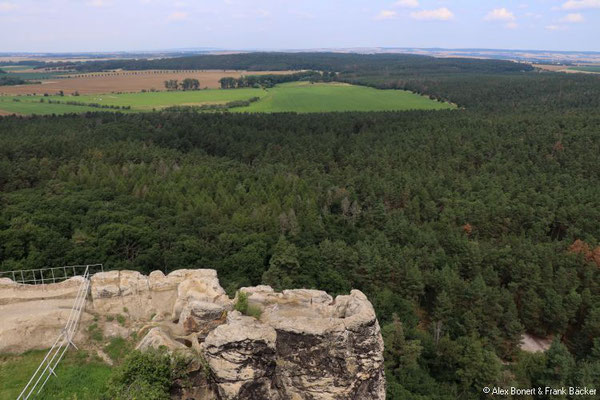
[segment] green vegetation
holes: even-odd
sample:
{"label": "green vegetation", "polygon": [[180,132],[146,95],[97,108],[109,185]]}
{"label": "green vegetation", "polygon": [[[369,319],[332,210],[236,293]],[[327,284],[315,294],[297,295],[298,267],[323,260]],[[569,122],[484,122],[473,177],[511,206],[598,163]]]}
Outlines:
{"label": "green vegetation", "polygon": [[[111,367],[90,356],[84,351],[73,352],[68,351],[57,370],[57,376],[50,379],[45,387],[42,395],[36,398],[47,400],[63,400],[67,399],[90,400],[100,399],[105,390],[106,384],[111,375]],[[16,399],[46,354],[46,351],[31,351],[20,355],[0,355],[0,399]]]}
{"label": "green vegetation", "polygon": [[584,66],[570,67],[569,70],[581,71],[585,72],[589,72],[600,73],[600,65],[595,65],[593,66]]}
{"label": "green vegetation", "polygon": [[0,76],[0,86],[5,86],[20,85],[28,83],[24,80],[17,77],[11,76],[14,74],[3,74],[1,75]]}
{"label": "green vegetation", "polygon": [[104,398],[108,400],[133,400],[137,399],[154,400],[167,400],[171,399],[169,392],[175,380],[184,377],[183,373],[187,364],[184,359],[177,357],[172,358],[166,351],[151,351],[142,352],[136,351],[130,353],[111,378],[108,384],[108,389]]}
{"label": "green vegetation", "polygon": [[[108,106],[125,108],[130,107],[132,111],[150,111],[175,105],[192,106],[198,106],[210,104],[224,104],[235,101],[246,100],[255,97],[261,97],[265,95],[264,90],[251,88],[232,91],[217,90],[180,91],[135,93],[121,94],[87,95],[82,95],[74,97],[53,95],[49,96],[0,96],[0,110],[24,114],[50,114],[81,113],[91,111],[97,111],[99,106]],[[71,101],[75,101],[81,105],[66,104]],[[90,103],[95,106],[85,106]]]}
{"label": "green vegetation", "polygon": [[109,343],[103,349],[113,362],[119,365],[125,357],[133,350],[133,346],[131,342],[123,338],[117,337],[111,339]]}
{"label": "green vegetation", "polygon": [[245,315],[253,317],[259,320],[262,313],[262,310],[257,306],[248,304],[248,296],[246,292],[238,291],[238,297],[234,309]]}
{"label": "green vegetation", "polygon": [[534,70],[531,65],[509,61],[457,58],[436,58],[427,56],[406,54],[376,54],[372,55],[345,53],[308,52],[298,53],[256,52],[258,53],[214,55],[202,55],[156,59],[126,59],[86,62],[68,62],[47,64],[52,67],[72,67],[83,72],[88,72],[118,69],[133,70],[162,69],[174,70],[209,69],[228,69],[254,71],[270,71],[305,70],[345,72],[356,71],[376,72],[381,75],[394,71],[413,76],[485,73],[507,73]]}
{"label": "green vegetation", "polygon": [[99,325],[95,322],[91,324],[90,324],[87,329],[90,339],[99,342],[103,340],[103,336],[102,331],[98,326]]}
{"label": "green vegetation", "polygon": [[[180,267],[213,267],[230,294],[239,287],[267,283],[279,289],[303,287],[316,288],[336,294],[359,288],[372,300],[384,333],[388,399],[481,399],[481,386],[592,386],[600,381],[600,269],[594,255],[600,245],[600,162],[600,95],[600,77],[592,74],[522,73],[520,64],[448,60],[430,61],[415,71],[395,60],[385,69],[385,58],[364,56],[356,68],[338,69],[345,57],[329,56],[312,59],[305,54],[289,58],[290,63],[301,57],[316,64],[329,57],[335,60],[336,80],[370,87],[297,83],[282,86],[284,90],[346,90],[403,89],[457,104],[461,110],[343,113],[207,113],[185,112],[129,113],[92,113],[59,117],[0,118],[0,269],[9,270],[100,261],[114,269],[169,272]],[[547,354],[523,354],[518,347],[523,333],[556,338]],[[225,94],[258,90],[262,99],[249,107],[257,107],[281,86],[265,91],[257,89],[220,90]],[[202,91],[174,93],[169,95],[194,95]],[[302,96],[287,96],[289,102],[302,100]],[[264,62],[249,56],[248,62]]]}
{"label": "green vegetation", "polygon": [[441,109],[454,108],[450,104],[433,101],[427,97],[404,91],[394,90],[384,91],[366,87],[335,83],[320,83],[296,82],[279,85],[267,90],[252,88],[244,88],[232,90],[210,90],[154,92],[123,94],[88,95],[75,97],[63,96],[34,96],[0,97],[0,110],[24,114],[46,114],[79,113],[96,110],[100,108],[120,108],[123,112],[136,111],[147,111],[175,106],[189,106],[206,111],[225,109],[238,112],[318,112],[341,111],[384,111],[418,109]]}
{"label": "green vegetation", "polygon": [[360,86],[354,86],[346,84],[330,83],[317,83],[299,82],[279,85],[268,90],[267,94],[259,101],[247,107],[237,108],[231,111],[240,112],[314,112],[367,111],[393,111],[415,109],[447,109],[454,107],[450,104],[433,101],[429,98],[405,91],[391,90],[386,91]]}
{"label": "green vegetation", "polygon": [[69,113],[79,113],[97,111],[99,110],[94,107],[69,105],[57,103],[40,102],[40,99],[44,99],[44,97],[38,96],[24,96],[18,97],[0,96],[0,110],[12,113],[27,115],[35,114],[38,115],[64,114]]}
{"label": "green vegetation", "polygon": [[[169,391],[176,379],[185,379],[183,372],[188,362],[179,356],[172,358],[164,351],[141,352],[132,350],[132,343],[122,338],[114,338],[104,347],[105,351],[116,364],[117,368],[106,365],[97,357],[92,357],[85,351],[69,351],[58,367],[56,376],[48,381],[41,396],[35,398],[47,400],[79,399],[77,400],[126,400],[141,399],[156,400],[169,399]],[[13,399],[17,397],[45,355],[47,351],[32,351],[19,355],[0,355],[0,399]]]}
{"label": "green vegetation", "polygon": [[65,75],[65,71],[42,71],[42,70],[31,72],[24,72],[25,70],[29,70],[33,67],[30,65],[9,65],[7,66],[1,66],[0,71],[0,85],[18,85],[27,83],[29,81],[37,81],[55,78],[59,78],[63,75]]}

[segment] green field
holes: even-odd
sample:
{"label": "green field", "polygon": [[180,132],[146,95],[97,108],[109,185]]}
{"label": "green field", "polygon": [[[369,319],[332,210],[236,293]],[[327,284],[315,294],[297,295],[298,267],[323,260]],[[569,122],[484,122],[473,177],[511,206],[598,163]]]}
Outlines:
{"label": "green field", "polygon": [[39,115],[76,113],[80,113],[90,111],[98,111],[101,109],[85,106],[75,106],[60,104],[54,104],[40,103],[39,97],[24,97],[18,102],[14,102],[12,97],[4,97],[0,96],[0,110],[9,113],[14,113],[26,115],[36,114]]}
{"label": "green field", "polygon": [[88,104],[93,103],[112,106],[131,107],[127,112],[139,112],[156,110],[171,106],[195,106],[209,104],[225,104],[232,101],[245,100],[256,97],[261,99],[247,107],[233,108],[229,111],[242,112],[301,112],[382,111],[394,111],[416,109],[426,110],[455,108],[451,104],[434,101],[424,96],[401,90],[380,90],[368,87],[334,83],[311,84],[307,82],[299,82],[280,85],[266,90],[251,88],[224,90],[217,89],[193,91],[156,92],[121,94],[88,95],[76,96],[25,96],[12,97],[8,96],[0,97],[0,110],[11,113],[28,114],[49,114],[74,113],[90,111],[111,111],[107,109],[85,106],[61,104],[49,104],[48,100],[64,102],[73,101]]}
{"label": "green field", "polygon": [[591,66],[584,66],[572,67],[568,69],[577,71],[588,72],[600,73],[600,65],[595,65]]}
{"label": "green field", "polygon": [[0,69],[5,71],[9,73],[11,77],[18,78],[26,80],[34,80],[34,81],[54,78],[58,76],[64,75],[68,75],[68,72],[60,71],[51,71],[51,72],[40,70],[36,70],[36,72],[22,72],[33,68],[29,65],[16,65],[14,66],[0,66]]}
{"label": "green field", "polygon": [[311,84],[306,82],[279,85],[268,90],[268,94],[258,102],[252,104],[248,107],[238,108],[231,110],[238,112],[331,112],[354,111],[391,111],[419,109],[423,110],[455,108],[451,104],[433,101],[427,97],[401,90],[381,90],[367,87],[344,84]]}
{"label": "green field", "polygon": [[[36,399],[55,400],[69,399],[86,400],[99,399],[111,374],[111,367],[90,356],[84,351],[78,352],[69,352],[56,370],[57,376],[50,379],[45,387],[42,395],[36,397]],[[45,355],[47,351],[32,351],[19,355],[0,355],[0,399],[16,399]]]}

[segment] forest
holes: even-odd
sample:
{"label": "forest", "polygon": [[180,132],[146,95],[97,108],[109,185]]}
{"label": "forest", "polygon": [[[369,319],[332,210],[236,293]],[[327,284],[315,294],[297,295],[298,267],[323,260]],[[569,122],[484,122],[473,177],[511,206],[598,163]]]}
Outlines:
{"label": "forest", "polygon": [[17,85],[21,84],[25,84],[27,82],[19,78],[11,77],[10,77],[8,73],[2,69],[0,69],[0,86]]}
{"label": "forest", "polygon": [[530,71],[534,68],[528,64],[507,61],[458,58],[437,58],[426,56],[407,54],[370,54],[311,52],[289,53],[265,52],[248,53],[215,55],[203,55],[156,59],[129,59],[83,62],[51,62],[39,65],[35,68],[58,67],[70,67],[82,72],[90,72],[116,69],[133,70],[161,69],[174,70],[214,69],[260,71],[311,70],[340,72],[361,71],[361,73],[370,72],[385,72],[392,71],[412,76],[427,74],[486,73],[500,73]]}
{"label": "forest", "polygon": [[[593,75],[532,72],[521,64],[500,61],[427,59],[432,72],[408,71],[409,64],[423,62],[419,57],[324,55],[320,57],[274,55],[272,62],[281,58],[281,66],[337,71],[337,80],[376,87],[408,89],[457,104],[458,110],[316,114],[270,114],[196,113],[183,108],[140,114],[90,112],[80,115],[0,118],[0,270],[11,270],[99,262],[110,268],[168,272],[180,268],[215,268],[230,295],[241,286],[268,284],[277,289],[296,287],[316,288],[337,294],[360,288],[374,304],[384,336],[388,399],[480,399],[482,386],[593,386],[600,381],[600,260],[594,256],[600,251],[600,162],[600,78]],[[547,353],[524,353],[518,347],[523,333],[554,339]],[[229,57],[220,67],[253,69],[258,57]],[[194,68],[212,63],[198,55]]]}

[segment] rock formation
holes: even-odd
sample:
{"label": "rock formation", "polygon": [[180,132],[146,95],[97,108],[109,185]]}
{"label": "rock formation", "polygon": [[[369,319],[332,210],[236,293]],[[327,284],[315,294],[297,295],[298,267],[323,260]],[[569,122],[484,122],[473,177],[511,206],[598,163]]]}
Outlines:
{"label": "rock formation", "polygon": [[[349,294],[333,298],[323,291],[301,289],[278,292],[267,286],[243,288],[238,291],[247,294],[249,306],[261,310],[259,319],[232,310],[237,299],[231,300],[219,284],[215,270],[177,270],[165,276],[158,270],[147,276],[131,271],[114,271],[95,274],[91,279],[90,294],[82,321],[83,328],[94,319],[106,337],[127,336],[135,332],[140,338],[137,349],[165,347],[171,352],[183,352],[195,359],[196,371],[191,371],[193,387],[182,389],[181,399],[271,399],[275,400],[318,399],[384,399],[383,342],[372,305],[360,291],[354,290]],[[31,349],[49,347],[64,324],[81,279],[73,278],[62,283],[39,286],[20,285],[6,279],[0,281],[0,352],[20,352]],[[86,340],[81,328],[77,340]],[[207,368],[209,373],[200,373]]]}

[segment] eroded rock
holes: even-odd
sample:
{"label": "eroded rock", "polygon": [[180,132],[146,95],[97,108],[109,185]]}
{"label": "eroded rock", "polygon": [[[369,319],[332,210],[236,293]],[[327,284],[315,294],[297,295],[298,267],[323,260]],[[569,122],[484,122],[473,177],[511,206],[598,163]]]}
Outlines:
{"label": "eroded rock", "polygon": [[[304,399],[343,400],[384,399],[383,342],[373,307],[364,294],[354,289],[349,295],[333,297],[322,291],[301,289],[276,292],[267,285],[240,289],[247,294],[249,305],[262,311],[259,319],[231,311],[235,300],[230,300],[220,285],[215,270],[198,270],[179,270],[166,275],[158,271],[146,276],[134,271],[113,271],[96,274],[91,280],[89,300],[82,318],[82,326],[87,328],[94,320],[106,337],[127,336],[136,331],[142,339],[136,347],[141,350],[164,347],[170,352],[183,352],[192,356],[197,366],[189,372],[193,385],[178,391],[184,399],[222,399],[291,400]],[[35,348],[49,347],[64,326],[81,282],[81,277],[57,284],[41,286],[19,285],[3,278],[0,282],[0,351],[20,352]],[[80,329],[76,342],[87,341],[86,329]]]}
{"label": "eroded rock", "polygon": [[156,327],[151,329],[148,333],[140,342],[136,347],[136,350],[140,350],[142,351],[150,349],[155,349],[157,350],[163,348],[170,352],[183,351],[187,351],[187,347],[183,344],[177,341],[172,339],[168,332],[164,330],[160,327]]}
{"label": "eroded rock", "polygon": [[276,331],[271,327],[262,323],[251,317],[244,316],[235,310],[228,315],[226,324],[217,327],[208,335],[203,345],[204,355],[214,375],[220,396],[224,399],[277,399],[281,398],[278,390],[274,387],[276,364]]}

